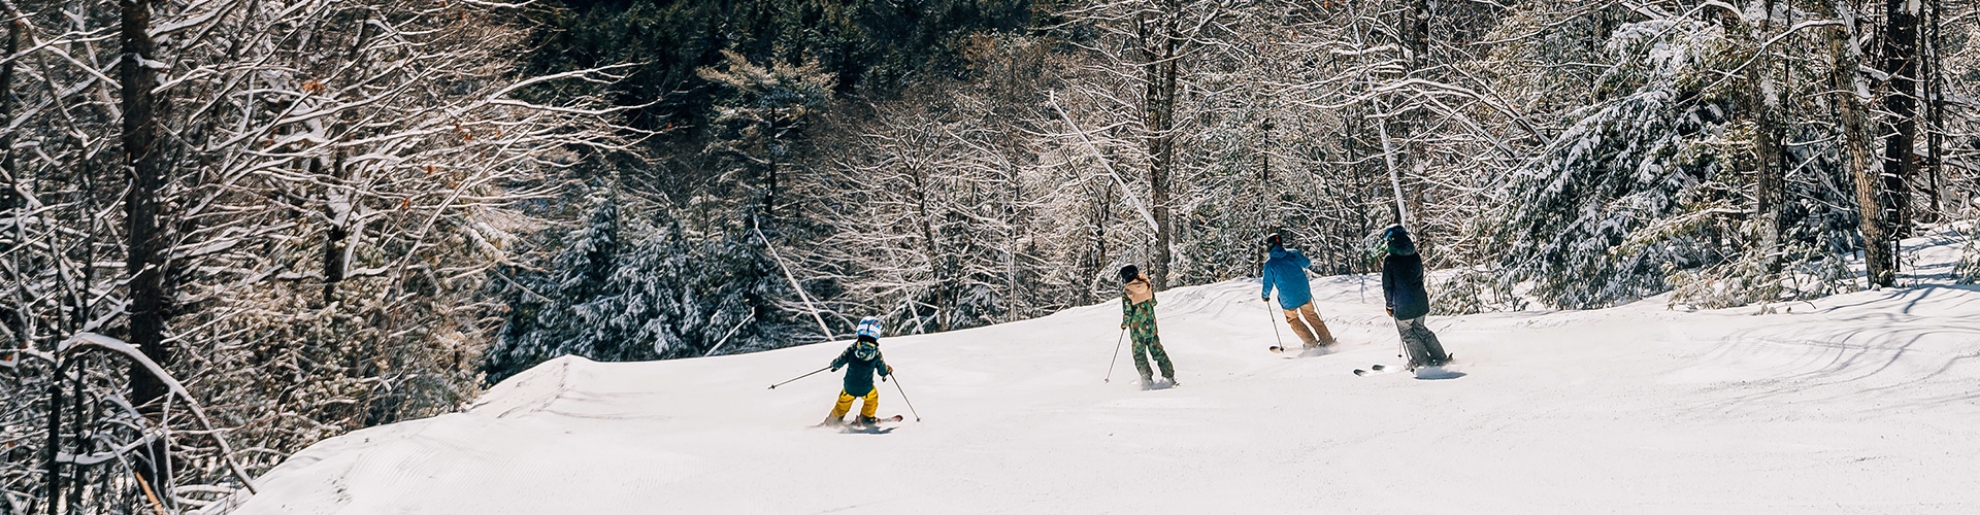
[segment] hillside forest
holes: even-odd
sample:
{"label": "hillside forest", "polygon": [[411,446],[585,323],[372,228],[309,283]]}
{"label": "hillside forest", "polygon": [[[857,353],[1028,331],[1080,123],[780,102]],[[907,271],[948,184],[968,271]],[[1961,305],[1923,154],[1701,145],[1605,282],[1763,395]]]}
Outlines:
{"label": "hillside forest", "polygon": [[[1119,298],[1118,267],[1136,264],[1161,288],[1256,277],[1269,234],[1312,256],[1314,276],[1375,272],[1374,235],[1393,223],[1411,228],[1431,269],[1437,315],[1525,309],[1599,309],[1661,296],[1672,309],[1744,307],[1758,311],[1837,292],[1906,287],[1924,277],[1980,280],[1980,251],[1972,245],[1980,170],[1980,3],[1941,0],[0,0],[7,22],[0,62],[0,488],[0,514],[219,512],[258,475],[309,444],[361,428],[458,411],[492,385],[559,355],[619,362],[724,355],[846,339],[862,316],[879,316],[890,335],[944,332],[1024,319]],[[1969,242],[1954,269],[1917,268],[1900,240],[1920,236]]]}

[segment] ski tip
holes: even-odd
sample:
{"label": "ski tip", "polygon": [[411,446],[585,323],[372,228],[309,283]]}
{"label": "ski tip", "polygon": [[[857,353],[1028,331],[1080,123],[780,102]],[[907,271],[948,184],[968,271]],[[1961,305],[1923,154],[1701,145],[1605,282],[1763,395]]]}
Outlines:
{"label": "ski tip", "polygon": [[905,417],[898,414],[890,418],[892,421],[899,422],[904,421]]}
{"label": "ski tip", "polygon": [[1381,371],[1385,369],[1384,365],[1377,364],[1371,366],[1371,369],[1375,371]]}
{"label": "ski tip", "polygon": [[1282,347],[1277,345],[1268,347],[1268,351],[1275,353],[1283,353],[1285,349]]}
{"label": "ski tip", "polygon": [[1362,369],[1356,369],[1352,372],[1357,376],[1367,376],[1367,371]]}

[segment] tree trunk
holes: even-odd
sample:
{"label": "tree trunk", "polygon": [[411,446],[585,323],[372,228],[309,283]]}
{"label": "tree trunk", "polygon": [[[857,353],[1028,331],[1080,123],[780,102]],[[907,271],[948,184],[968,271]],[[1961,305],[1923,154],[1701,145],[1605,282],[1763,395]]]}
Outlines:
{"label": "tree trunk", "polygon": [[[14,84],[15,69],[18,62],[18,45],[24,23],[16,21],[8,24],[6,47],[7,62],[0,64],[0,127],[13,127],[17,105]],[[0,138],[0,176],[4,176],[5,184],[0,184],[0,212],[24,206],[24,200],[16,190],[20,185],[19,171],[16,166],[15,154],[12,150],[15,142],[14,131],[7,131],[5,136]]]}
{"label": "tree trunk", "polygon": [[45,471],[45,505],[47,515],[55,515],[62,513],[59,509],[62,484],[61,463],[59,459],[62,440],[60,430],[61,424],[62,384],[63,362],[58,354],[48,391],[47,440]]}
{"label": "tree trunk", "polygon": [[[166,181],[156,103],[152,90],[157,85],[156,72],[146,61],[158,61],[150,34],[152,0],[120,0],[122,57],[120,64],[120,90],[123,115],[122,138],[125,165],[132,178],[125,203],[128,245],[126,271],[131,277],[128,284],[130,343],[162,367],[171,364],[171,353],[163,341],[170,300],[166,288],[165,273],[167,248],[160,219],[161,199]],[[133,403],[148,413],[156,413],[156,403],[168,393],[162,381],[142,365],[132,364],[129,374]],[[159,440],[148,446],[138,472],[166,496],[171,481],[164,440]]]}
{"label": "tree trunk", "polygon": [[[348,234],[347,225],[356,206],[355,194],[346,194],[341,207],[334,202],[329,204],[329,227],[326,233],[324,245],[322,303],[326,308],[336,302],[336,288],[344,278],[347,265],[344,260]],[[333,186],[331,193],[333,200],[338,193],[334,188],[342,184],[346,176],[342,173],[344,164],[340,152],[332,167],[335,177],[330,181]],[[311,158],[309,162],[311,176],[321,177],[321,159]]]}
{"label": "tree trunk", "polygon": [[1931,0],[1928,25],[1929,34],[1925,41],[1926,74],[1925,95],[1927,123],[1926,127],[1929,176],[1930,222],[1940,222],[1944,216],[1941,198],[1940,178],[1943,171],[1944,102],[1942,39],[1941,25],[1942,21],[1941,0]]}
{"label": "tree trunk", "polygon": [[1406,11],[1406,39],[1405,44],[1410,50],[1410,73],[1424,68],[1429,61],[1429,39],[1431,11],[1428,0],[1412,0],[1410,6]]}
{"label": "tree trunk", "polygon": [[1916,163],[1914,148],[1917,133],[1918,41],[1919,0],[1885,0],[1886,25],[1882,38],[1880,70],[1889,77],[1883,96],[1883,106],[1891,116],[1882,132],[1889,135],[1884,150],[1882,179],[1890,202],[1885,206],[1887,223],[1893,239],[1907,237],[1911,232],[1910,182],[1915,175]]}
{"label": "tree trunk", "polygon": [[1887,222],[1885,206],[1887,201],[1881,188],[1885,184],[1876,174],[1868,119],[1867,94],[1868,86],[1857,71],[1862,61],[1861,49],[1856,47],[1857,19],[1849,0],[1834,0],[1833,10],[1844,24],[1828,42],[1833,61],[1832,78],[1841,130],[1840,138],[1845,160],[1853,176],[1860,214],[1859,228],[1863,238],[1867,280],[1871,287],[1894,285],[1895,264]]}
{"label": "tree trunk", "polygon": [[1752,94],[1748,95],[1749,108],[1755,119],[1755,191],[1756,195],[1755,214],[1761,241],[1759,251],[1763,252],[1767,270],[1778,273],[1780,267],[1779,244],[1782,235],[1780,217],[1784,196],[1785,151],[1781,146],[1786,134],[1775,111],[1781,97],[1771,73],[1773,68],[1772,49],[1758,46],[1764,44],[1771,36],[1774,1],[1768,0],[1762,4],[1768,16],[1761,23],[1758,33],[1752,38],[1757,54],[1746,72]]}
{"label": "tree trunk", "polygon": [[[1423,191],[1416,178],[1424,177],[1428,159],[1427,152],[1414,136],[1426,125],[1424,112],[1404,104],[1394,112],[1393,120],[1387,116],[1377,120],[1383,142],[1397,206],[1394,212],[1397,224],[1408,226],[1417,243],[1419,255],[1424,255],[1430,229],[1427,225],[1412,223],[1422,219],[1423,204],[1421,195],[1407,194],[1405,190],[1416,192]],[[1430,64],[1430,24],[1433,13],[1430,0],[1412,0],[1405,12],[1403,43],[1411,52],[1406,72],[1407,78],[1417,78]],[[1416,174],[1404,174],[1404,170],[1414,170]],[[1395,134],[1388,134],[1388,128],[1395,128]]]}
{"label": "tree trunk", "polygon": [[1174,123],[1182,36],[1178,33],[1182,7],[1179,2],[1165,2],[1163,15],[1158,20],[1148,20],[1143,43],[1143,69],[1145,92],[1144,124],[1146,129],[1146,145],[1150,160],[1149,176],[1152,213],[1156,223],[1155,242],[1148,274],[1154,287],[1159,290],[1168,287],[1173,231],[1171,216],[1171,181],[1174,164]]}
{"label": "tree trunk", "polygon": [[[13,127],[17,106],[14,84],[15,71],[18,60],[18,45],[24,24],[19,22],[8,23],[6,47],[7,62],[0,64],[0,127]],[[25,207],[26,202],[16,189],[26,187],[22,182],[13,150],[15,139],[13,131],[7,131],[4,137],[0,137],[0,178],[4,178],[4,183],[0,183],[0,216],[6,216],[7,211]],[[24,299],[16,299],[15,307],[0,308],[0,324],[6,324],[11,334],[15,335],[14,341],[0,343],[5,349],[24,348],[27,344],[27,326],[23,312],[15,309],[25,305]],[[25,241],[25,231],[21,224],[16,223],[14,230],[19,231],[15,241]],[[0,252],[13,253],[13,245],[0,246]]]}

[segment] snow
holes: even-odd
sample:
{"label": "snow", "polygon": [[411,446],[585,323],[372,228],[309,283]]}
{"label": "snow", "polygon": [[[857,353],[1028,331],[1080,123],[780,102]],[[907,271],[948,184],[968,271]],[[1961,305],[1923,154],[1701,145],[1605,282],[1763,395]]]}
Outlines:
{"label": "snow", "polygon": [[[881,383],[881,415],[908,414],[892,433],[873,435],[814,429],[838,393],[838,376],[824,373],[770,391],[764,387],[826,365],[842,344],[821,344],[753,354],[645,363],[601,363],[566,357],[540,365],[495,387],[467,412],[367,429],[314,445],[257,481],[262,491],[238,509],[241,514],[418,513],[1426,513],[1516,514],[1647,513],[1980,513],[1980,441],[1980,287],[1930,283],[1791,304],[1710,311],[1671,311],[1662,296],[1607,310],[1498,313],[1430,319],[1464,376],[1430,381],[1396,373],[1357,377],[1349,372],[1376,363],[1397,365],[1394,329],[1358,276],[1314,280],[1321,313],[1348,347],[1320,356],[1293,359],[1268,352],[1279,316],[1257,301],[1255,279],[1163,291],[1158,316],[1181,386],[1140,392],[1130,363],[1119,363],[1111,383],[1103,383],[1120,316],[1116,303],[1084,307],[1029,321],[936,335],[886,338],[882,347],[924,421],[915,423],[894,383]],[[1943,249],[1915,248],[1919,260],[1958,256]]]}

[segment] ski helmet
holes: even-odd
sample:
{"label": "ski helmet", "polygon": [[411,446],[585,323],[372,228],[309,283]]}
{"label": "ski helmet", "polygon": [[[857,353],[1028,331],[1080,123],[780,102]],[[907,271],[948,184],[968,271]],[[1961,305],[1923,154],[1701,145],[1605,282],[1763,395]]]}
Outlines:
{"label": "ski helmet", "polygon": [[1281,235],[1275,232],[1266,238],[1266,244],[1268,249],[1283,247],[1283,240]]}
{"label": "ski helmet", "polygon": [[876,317],[869,316],[862,319],[859,323],[856,330],[857,336],[864,337],[869,337],[876,340],[881,337],[882,327],[880,320]]}
{"label": "ski helmet", "polygon": [[1390,226],[1383,231],[1381,239],[1381,249],[1390,254],[1403,256],[1412,255],[1416,252],[1414,245],[1406,229],[1399,224]]}
{"label": "ski helmet", "polygon": [[1128,265],[1123,267],[1119,271],[1119,275],[1123,283],[1132,282],[1141,275],[1138,269],[1135,265]]}

